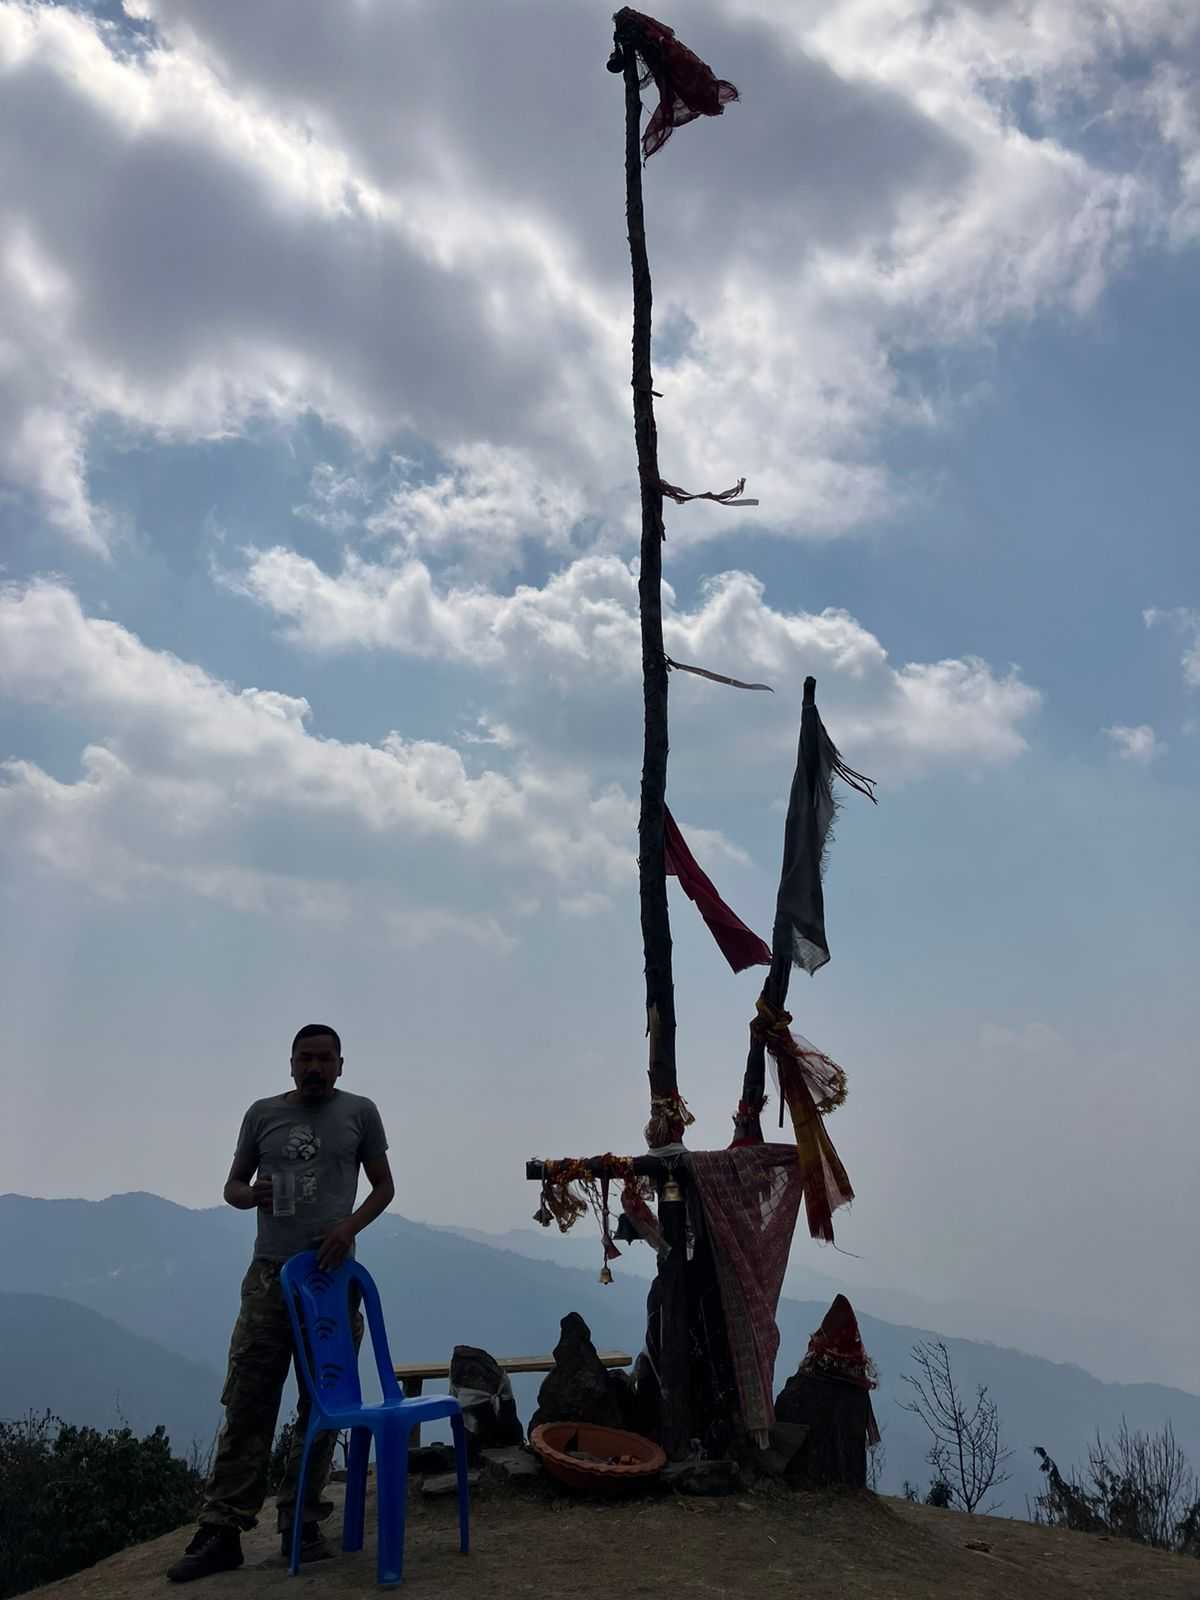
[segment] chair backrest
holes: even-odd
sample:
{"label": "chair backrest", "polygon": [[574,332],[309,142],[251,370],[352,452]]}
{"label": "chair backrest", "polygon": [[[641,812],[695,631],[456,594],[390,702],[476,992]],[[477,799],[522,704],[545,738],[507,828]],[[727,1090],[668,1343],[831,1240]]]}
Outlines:
{"label": "chair backrest", "polygon": [[336,1412],[359,1407],[363,1403],[357,1352],[354,1346],[349,1299],[351,1283],[359,1284],[384,1399],[400,1399],[401,1395],[391,1361],[378,1290],[368,1271],[353,1258],[332,1271],[319,1269],[316,1252],[310,1251],[293,1256],[283,1267],[280,1281],[292,1326],[300,1372],[314,1405],[322,1412]]}

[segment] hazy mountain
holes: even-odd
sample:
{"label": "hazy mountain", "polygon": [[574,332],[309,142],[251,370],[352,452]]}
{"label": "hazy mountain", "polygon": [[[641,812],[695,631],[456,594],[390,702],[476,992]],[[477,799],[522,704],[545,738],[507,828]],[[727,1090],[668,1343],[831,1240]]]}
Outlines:
{"label": "hazy mountain", "polygon": [[[810,1265],[813,1257],[826,1262],[837,1258],[800,1238],[785,1281],[785,1294],[796,1300],[831,1299],[838,1291],[848,1294],[857,1308],[890,1322],[937,1329],[947,1335],[999,1343],[1051,1361],[1082,1365],[1107,1382],[1155,1382],[1191,1391],[1200,1390],[1200,1347],[1191,1328],[1126,1324],[1107,1318],[1070,1316],[1029,1305],[999,1305],[961,1297],[935,1299],[898,1288],[836,1278]],[[590,1270],[597,1257],[595,1235],[529,1227],[493,1233],[478,1229],[438,1228],[476,1242],[541,1260]],[[649,1278],[655,1269],[648,1251],[627,1251],[622,1269]]]}
{"label": "hazy mountain", "polygon": [[194,1440],[205,1455],[220,1421],[219,1377],[215,1369],[187,1359],[71,1301],[41,1295],[0,1292],[0,1418],[13,1419],[49,1410],[69,1422],[103,1429],[127,1424],[141,1436],[164,1424],[177,1454],[187,1455]]}
{"label": "hazy mountain", "polygon": [[[120,1325],[211,1369],[222,1367],[242,1274],[250,1256],[254,1219],[226,1208],[196,1213],[141,1193],[96,1203],[0,1197],[0,1240],[9,1288],[77,1301]],[[395,1360],[446,1358],[455,1342],[477,1343],[499,1355],[550,1351],[564,1313],[577,1309],[589,1323],[597,1344],[638,1351],[643,1334],[646,1281],[635,1269],[644,1246],[631,1246],[617,1264],[617,1280],[607,1289],[597,1282],[600,1252],[596,1239],[587,1270],[536,1259],[449,1231],[386,1216],[363,1237],[361,1253],[381,1287]],[[998,1402],[1006,1440],[1015,1452],[1005,1504],[1018,1513],[1040,1482],[1030,1446],[1042,1444],[1064,1465],[1081,1458],[1097,1427],[1111,1431],[1125,1415],[1131,1426],[1157,1430],[1169,1417],[1182,1447],[1200,1467],[1200,1397],[1161,1386],[1106,1384],[1082,1370],[986,1343],[950,1338],[956,1374],[966,1390],[986,1382]],[[904,1477],[926,1483],[925,1442],[919,1422],[900,1408],[911,1346],[923,1329],[862,1315],[864,1339],[882,1374],[876,1409],[886,1437],[885,1487],[897,1490]],[[795,1368],[833,1293],[833,1279],[819,1300],[785,1300],[780,1307],[779,1383]],[[536,1381],[515,1385],[522,1413],[529,1416]],[[576,1247],[586,1255],[585,1233]]]}

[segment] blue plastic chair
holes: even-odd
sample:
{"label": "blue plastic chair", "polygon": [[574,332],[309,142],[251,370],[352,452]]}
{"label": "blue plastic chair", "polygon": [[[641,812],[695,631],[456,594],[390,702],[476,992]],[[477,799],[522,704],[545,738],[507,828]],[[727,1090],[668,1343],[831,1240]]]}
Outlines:
{"label": "blue plastic chair", "polygon": [[[448,1417],[452,1427],[456,1457],[461,1552],[469,1549],[469,1505],[466,1444],[461,1406],[451,1395],[405,1399],[393,1371],[378,1291],[368,1271],[352,1259],[330,1273],[319,1269],[315,1251],[293,1256],[282,1268],[281,1282],[292,1326],[299,1371],[312,1403],[296,1492],[290,1574],[298,1574],[306,1480],[312,1441],[324,1431],[351,1431],[343,1524],[343,1550],[353,1552],[363,1548],[367,1473],[372,1437],[375,1443],[377,1483],[378,1582],[386,1587],[398,1584],[402,1577],[407,1497],[409,1431],[417,1424]],[[359,1283],[383,1395],[382,1403],[363,1404],[349,1305],[351,1281]]]}

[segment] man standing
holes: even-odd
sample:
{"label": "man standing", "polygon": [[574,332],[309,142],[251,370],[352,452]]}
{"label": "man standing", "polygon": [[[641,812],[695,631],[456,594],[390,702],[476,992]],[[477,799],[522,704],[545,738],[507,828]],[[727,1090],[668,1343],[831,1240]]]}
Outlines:
{"label": "man standing", "polygon": [[[259,1211],[255,1255],[241,1287],[241,1308],[232,1334],[227,1380],[221,1397],[226,1413],[196,1532],[184,1555],[166,1572],[171,1581],[184,1582],[242,1565],[241,1533],[254,1527],[266,1495],[269,1465],[282,1393],[294,1352],[291,1328],[279,1278],[282,1265],[297,1252],[316,1248],[322,1268],[335,1269],[352,1254],[356,1235],[386,1209],[394,1195],[383,1125],[372,1100],[337,1089],[343,1066],[339,1035],[327,1025],[303,1026],[293,1042],[291,1060],[292,1091],[256,1101],[245,1115],[224,1193],[225,1202],[239,1209]],[[311,1452],[302,1517],[302,1561],[329,1555],[318,1524],[333,1509],[322,1497],[331,1466],[335,1435],[320,1435]],[[277,1503],[282,1552],[290,1554],[296,1487],[310,1404],[301,1382],[297,1422]],[[364,1202],[355,1209],[360,1165],[372,1187]],[[355,1341],[361,1340],[363,1322],[354,1305]]]}

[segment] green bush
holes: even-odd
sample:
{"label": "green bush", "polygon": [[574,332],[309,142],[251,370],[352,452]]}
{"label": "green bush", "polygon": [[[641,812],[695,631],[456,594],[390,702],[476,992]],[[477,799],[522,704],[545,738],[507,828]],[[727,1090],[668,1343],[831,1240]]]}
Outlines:
{"label": "green bush", "polygon": [[174,1457],[163,1428],[139,1440],[128,1427],[104,1431],[68,1425],[49,1414],[0,1424],[0,1600],[74,1573],[130,1545],[162,1535],[189,1521],[196,1512],[203,1481],[196,1465]]}

